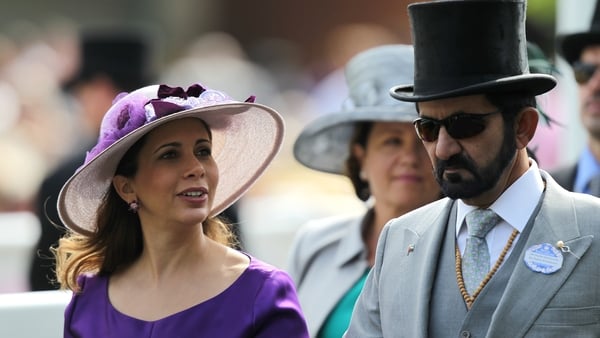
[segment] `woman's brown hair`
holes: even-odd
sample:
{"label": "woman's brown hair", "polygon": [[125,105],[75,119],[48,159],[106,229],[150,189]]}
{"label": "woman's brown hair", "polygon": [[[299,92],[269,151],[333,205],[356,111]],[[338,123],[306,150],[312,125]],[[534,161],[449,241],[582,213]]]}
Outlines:
{"label": "woman's brown hair", "polygon": [[356,196],[363,201],[368,200],[371,195],[368,182],[360,178],[361,167],[361,163],[354,153],[353,149],[355,145],[361,146],[362,148],[366,149],[369,135],[373,126],[373,122],[356,122],[354,126],[354,130],[348,146],[349,148],[349,154],[346,160],[345,165],[346,172],[345,173],[349,178],[354,188]]}

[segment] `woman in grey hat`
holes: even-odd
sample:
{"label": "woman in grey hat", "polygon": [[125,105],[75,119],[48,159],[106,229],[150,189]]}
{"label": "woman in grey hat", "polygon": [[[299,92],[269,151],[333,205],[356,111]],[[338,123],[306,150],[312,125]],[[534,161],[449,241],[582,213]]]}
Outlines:
{"label": "woman in grey hat", "polygon": [[396,83],[409,83],[413,77],[413,48],[407,45],[386,45],[373,48],[358,54],[347,63],[345,73],[350,95],[340,112],[324,115],[308,124],[296,140],[293,153],[299,162],[312,169],[347,176],[353,184],[357,197],[367,203],[367,213],[356,216],[340,216],[312,221],[301,228],[296,237],[290,253],[288,271],[296,283],[300,300],[312,337],[341,337],[349,322],[354,303],[361,289],[368,271],[373,263],[377,239],[383,226],[389,220],[442,197],[432,173],[432,166],[411,122],[418,117],[414,104],[399,102],[390,96],[389,89]]}

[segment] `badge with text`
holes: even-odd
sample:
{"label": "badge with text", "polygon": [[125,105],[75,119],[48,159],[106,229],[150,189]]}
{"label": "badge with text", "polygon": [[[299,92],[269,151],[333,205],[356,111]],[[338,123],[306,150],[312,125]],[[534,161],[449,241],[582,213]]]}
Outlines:
{"label": "badge with text", "polygon": [[524,258],[525,264],[533,271],[545,274],[551,274],[557,271],[562,267],[563,261],[563,256],[561,252],[552,245],[548,243],[543,243],[530,247],[526,252]]}

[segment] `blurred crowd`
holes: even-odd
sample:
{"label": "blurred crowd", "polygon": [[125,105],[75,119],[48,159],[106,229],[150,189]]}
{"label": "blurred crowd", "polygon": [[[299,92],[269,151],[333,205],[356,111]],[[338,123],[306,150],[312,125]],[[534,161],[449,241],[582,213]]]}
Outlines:
{"label": "blurred crowd", "polygon": [[[340,104],[348,94],[342,70],[345,63],[358,52],[379,45],[402,42],[390,31],[375,24],[347,24],[329,32],[326,55],[318,75],[300,62],[296,48],[290,41],[266,40],[251,50],[245,50],[236,38],[224,32],[209,32],[188,43],[172,60],[160,60],[154,55],[149,55],[152,77],[147,81],[185,87],[196,82],[222,89],[236,99],[242,100],[255,94],[258,102],[277,108],[285,118],[286,132],[284,145],[277,159],[265,175],[237,205],[237,221],[241,230],[241,241],[245,251],[283,268],[287,251],[298,226],[307,220],[341,212],[361,212],[366,208],[352,197],[352,186],[343,178],[307,169],[296,162],[292,154],[293,142],[304,125],[318,115],[339,110]],[[45,177],[57,169],[60,164],[79,152],[89,144],[89,134],[96,136],[99,120],[91,128],[82,111],[90,107],[66,89],[69,81],[80,71],[84,62],[82,48],[82,32],[68,22],[56,22],[43,26],[20,21],[0,36],[0,152],[2,158],[0,168],[0,292],[25,291],[31,289],[26,276],[33,257],[32,251],[41,235],[41,220],[57,221],[52,203],[43,204],[50,196],[40,196],[40,187]],[[560,141],[556,136],[560,129],[542,128],[533,143],[541,165],[552,166],[560,160],[556,151]],[[549,115],[556,118],[558,113],[552,110],[557,96],[550,93],[540,103]],[[34,206],[41,200],[43,208]]]}
{"label": "blurred crowd", "polygon": [[[304,124],[317,115],[338,110],[342,101],[347,95],[342,69],[347,60],[359,51],[378,45],[398,42],[392,33],[381,27],[371,24],[353,24],[340,27],[329,33],[326,56],[318,76],[299,62],[293,45],[286,41],[266,41],[252,50],[250,55],[233,36],[223,32],[209,32],[192,41],[171,60],[157,60],[155,55],[147,55],[151,75],[147,81],[185,87],[197,81],[213,88],[221,88],[234,98],[242,100],[256,94],[257,102],[276,107],[286,120],[286,133],[284,145],[275,163],[237,207],[238,219],[244,249],[276,265],[283,266],[288,247],[298,226],[309,219],[342,211],[360,211],[365,207],[351,197],[352,188],[344,179],[303,168],[293,159],[292,144]],[[86,60],[82,49],[84,33],[68,22],[56,22],[43,26],[30,22],[17,22],[0,36],[0,150],[2,157],[0,168],[0,292],[26,291],[30,289],[27,275],[35,246],[41,235],[41,221],[59,223],[52,203],[57,196],[40,196],[40,187],[45,178],[57,170],[61,164],[81,152],[90,142],[90,133],[96,137],[99,121],[91,123],[85,113],[91,106],[70,88],[69,82],[81,72]]]}

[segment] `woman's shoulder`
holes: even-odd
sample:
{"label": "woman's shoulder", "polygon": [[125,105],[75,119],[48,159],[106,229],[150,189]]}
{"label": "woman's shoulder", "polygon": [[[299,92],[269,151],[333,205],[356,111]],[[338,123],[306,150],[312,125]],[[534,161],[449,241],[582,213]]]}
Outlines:
{"label": "woman's shoulder", "polygon": [[265,284],[276,284],[278,285],[293,284],[289,275],[286,271],[262,260],[247,254],[250,258],[250,263],[245,272],[244,270],[243,276],[246,281],[246,285],[253,285],[259,288],[264,287]]}
{"label": "woman's shoulder", "polygon": [[79,290],[73,293],[73,296],[65,311],[65,318],[70,318],[75,309],[95,309],[94,312],[103,304],[107,303],[107,277],[95,274],[83,274],[78,277],[77,281],[79,288]]}
{"label": "woman's shoulder", "polygon": [[106,276],[101,275],[92,273],[86,273],[79,275],[77,279],[77,283],[79,287],[79,294],[84,292],[89,293],[95,290],[100,290],[106,287],[106,284],[108,280]]}
{"label": "woman's shoulder", "polygon": [[281,272],[285,273],[285,271],[273,265],[255,257],[247,253],[244,253],[250,258],[250,262],[246,271],[250,274],[253,274],[261,276],[268,276],[273,274],[277,274]]}
{"label": "woman's shoulder", "polygon": [[295,241],[300,242],[312,243],[308,246],[315,247],[319,247],[328,245],[332,242],[338,241],[342,238],[347,237],[349,231],[353,231],[360,232],[360,225],[363,218],[364,214],[358,215],[344,215],[332,216],[320,219],[312,220],[306,223],[300,227],[295,237]]}
{"label": "woman's shoulder", "polygon": [[303,316],[294,285],[290,277],[285,271],[270,264],[251,256],[251,261],[245,273],[246,277],[245,290],[244,295],[236,298],[236,304],[247,302],[252,304],[253,312],[253,319],[256,326],[261,328],[266,336],[280,337],[281,332],[285,332],[288,337],[308,337],[306,322]]}

